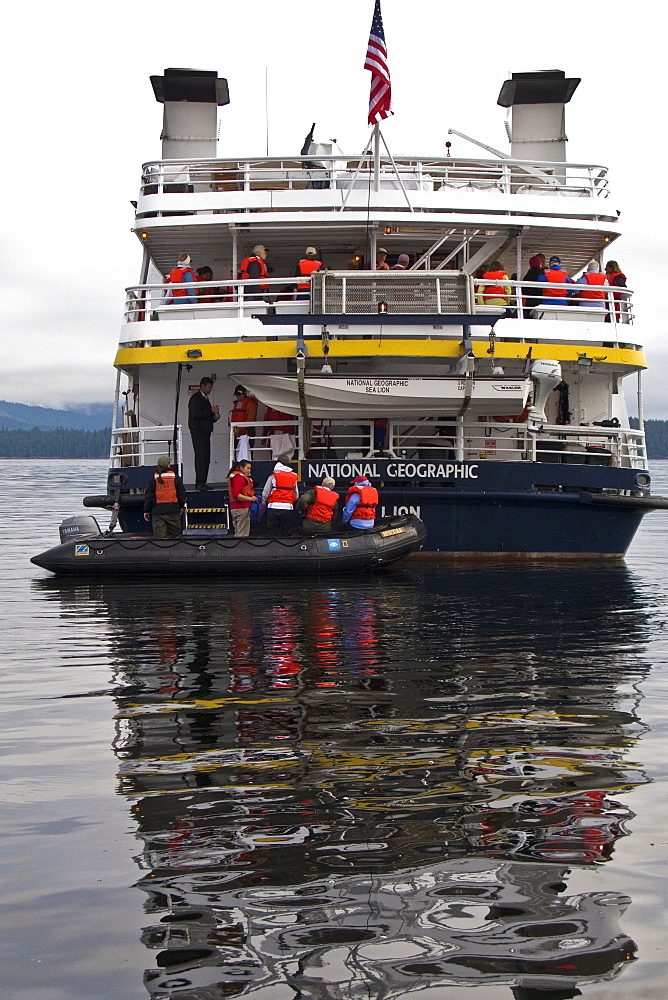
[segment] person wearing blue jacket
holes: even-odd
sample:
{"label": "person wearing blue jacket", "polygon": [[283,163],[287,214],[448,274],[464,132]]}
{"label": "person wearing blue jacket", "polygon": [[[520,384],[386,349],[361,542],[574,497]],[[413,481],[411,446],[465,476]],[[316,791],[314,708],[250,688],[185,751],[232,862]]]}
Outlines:
{"label": "person wearing blue jacket", "polygon": [[348,491],[342,517],[343,524],[348,524],[351,528],[366,530],[374,527],[378,500],[378,492],[365,476],[357,476],[353,481],[351,487]]}

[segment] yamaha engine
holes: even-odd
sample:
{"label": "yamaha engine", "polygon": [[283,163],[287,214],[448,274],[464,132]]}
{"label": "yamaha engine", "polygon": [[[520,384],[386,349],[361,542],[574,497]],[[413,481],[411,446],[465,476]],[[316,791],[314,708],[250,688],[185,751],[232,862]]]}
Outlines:
{"label": "yamaha engine", "polygon": [[81,514],[64,519],[61,523],[59,527],[61,545],[69,540],[92,535],[99,535],[101,532],[96,518],[91,515],[85,514]]}

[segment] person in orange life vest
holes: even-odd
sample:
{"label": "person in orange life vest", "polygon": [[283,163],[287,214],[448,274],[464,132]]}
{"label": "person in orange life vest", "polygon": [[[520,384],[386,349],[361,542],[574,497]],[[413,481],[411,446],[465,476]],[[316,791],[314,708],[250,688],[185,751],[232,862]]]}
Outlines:
{"label": "person in orange life vest", "polygon": [[292,530],[293,512],[294,506],[298,499],[297,483],[298,477],[288,463],[290,459],[288,455],[282,454],[275,465],[272,473],[267,480],[263,490],[262,497],[267,506],[267,525],[269,534],[274,537],[289,536]]}
{"label": "person in orange life vest", "polygon": [[143,509],[145,521],[151,520],[153,534],[156,539],[178,538],[182,531],[182,515],[186,502],[186,493],[182,480],[171,468],[171,459],[167,456],[161,456],[157,462],[157,470],[145,490],[145,497]]}
{"label": "person in orange life vest", "polygon": [[588,265],[586,273],[576,280],[575,284],[585,286],[575,298],[575,304],[592,308],[604,309],[606,305],[606,288],[608,284],[606,276],[601,273],[599,265],[595,260]]}
{"label": "person in orange life vest", "polygon": [[538,279],[539,282],[546,282],[548,286],[543,295],[542,305],[568,305],[570,293],[564,289],[556,288],[549,289],[549,284],[572,284],[573,282],[569,275],[561,266],[561,258],[558,256],[552,256],[549,260],[549,266]]}
{"label": "person in orange life vest", "polygon": [[210,403],[209,397],[213,389],[213,379],[209,377],[203,377],[200,382],[199,390],[190,397],[188,404],[188,427],[190,432],[194,455],[195,481],[197,490],[208,490],[207,482],[210,460],[210,439],[213,429],[214,423],[220,419],[219,407]]}
{"label": "person in orange life vest", "polygon": [[[315,271],[322,267],[322,263],[318,258],[317,251],[315,247],[310,246],[306,248],[305,257],[299,260],[292,276],[308,278]],[[295,299],[310,299],[310,282],[306,281],[297,283]]]}
{"label": "person in orange life vest", "polygon": [[304,516],[301,527],[302,533],[311,535],[331,533],[339,498],[338,493],[334,492],[335,480],[326,475],[322,480],[321,485],[312,487],[299,497],[297,508]]}
{"label": "person in orange life vest", "polygon": [[[178,259],[177,266],[167,276],[166,283],[174,285],[188,284],[197,282],[195,274],[190,266],[191,260],[190,256],[183,252]],[[164,301],[171,301],[177,304],[196,304],[196,299],[195,289],[192,290],[184,288],[172,288],[167,291]]]}
{"label": "person in orange life vest", "polygon": [[343,524],[348,524],[353,528],[367,530],[374,527],[378,498],[378,492],[365,476],[356,476],[351,487],[348,491],[345,505],[342,515]]}
{"label": "person in orange life vest", "polygon": [[[614,288],[626,288],[626,277],[621,271],[618,262],[611,260],[606,263],[605,270],[608,285]],[[628,297],[626,293],[619,291],[614,291],[615,310],[617,321],[628,322],[628,307],[622,304]],[[606,321],[610,319],[608,314]]]}
{"label": "person in orange life vest", "polygon": [[229,501],[235,536],[248,537],[250,533],[250,507],[257,499],[254,492],[251,476],[251,461],[242,461],[234,463],[227,476]]}
{"label": "person in orange life vest", "polygon": [[386,262],[387,250],[383,248],[377,248],[375,270],[390,270],[389,266]]}
{"label": "person in orange life vest", "polygon": [[482,276],[483,282],[477,286],[477,304],[482,305],[491,305],[505,308],[509,305],[511,296],[511,287],[506,284],[509,279],[500,261],[495,260],[490,263],[488,270],[483,272]]}
{"label": "person in orange life vest", "polygon": [[[253,249],[253,255],[245,258],[240,265],[240,271],[239,275],[240,279],[260,279],[268,277],[268,269],[265,262],[267,257],[267,251],[264,245],[258,244]],[[262,298],[264,294],[269,290],[270,286],[264,282],[257,285],[247,286],[243,286],[244,298]]]}
{"label": "person in orange life vest", "polygon": [[[219,302],[220,289],[210,286],[202,288],[200,287],[196,288],[197,300],[200,303],[209,303]],[[211,268],[206,266],[197,269],[196,278],[197,282],[211,282],[213,279],[213,273]]]}
{"label": "person in orange life vest", "polygon": [[248,393],[244,385],[236,385],[234,392],[234,398],[229,414],[229,424],[239,424],[235,429],[235,436],[237,440],[237,460],[248,458],[247,450],[250,445],[247,439],[240,453],[239,448],[240,439],[244,436],[255,433],[255,428],[250,428],[243,426],[246,422],[257,420],[258,399],[253,395]]}

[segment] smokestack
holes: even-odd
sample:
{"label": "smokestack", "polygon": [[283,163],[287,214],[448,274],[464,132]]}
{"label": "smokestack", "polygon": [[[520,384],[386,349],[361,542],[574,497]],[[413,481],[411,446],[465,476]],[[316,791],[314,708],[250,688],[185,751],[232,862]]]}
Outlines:
{"label": "smokestack", "polygon": [[164,105],[162,140],[162,159],[212,158],[216,157],[217,135],[217,107],[227,105],[229,101],[227,79],[218,78],[217,72],[172,68],[164,70],[164,76],[150,76],[156,100]]}
{"label": "smokestack", "polygon": [[506,80],[501,89],[497,102],[501,107],[512,108],[511,133],[511,157],[524,160],[562,162],[566,160],[565,107],[580,82],[579,78],[566,79],[564,71],[553,70],[525,73],[513,73],[510,80]]}

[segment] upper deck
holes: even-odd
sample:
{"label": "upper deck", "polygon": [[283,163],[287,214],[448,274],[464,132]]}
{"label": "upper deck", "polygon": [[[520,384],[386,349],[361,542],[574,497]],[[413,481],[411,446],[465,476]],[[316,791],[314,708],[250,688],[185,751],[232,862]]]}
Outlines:
{"label": "upper deck", "polygon": [[444,266],[472,271],[492,255],[508,254],[507,271],[515,270],[516,259],[541,251],[560,254],[569,272],[579,271],[619,235],[618,214],[609,195],[607,170],[602,165],[505,159],[458,159],[446,157],[380,157],[376,169],[369,158],[326,156],[318,158],[189,159],[153,161],[144,165],[136,212],[135,230],[160,274],[172,269],[176,255],[185,249],[204,263],[235,277],[237,264],[259,242],[269,246],[274,273],[288,275],[308,242],[318,247],[328,267],[344,270],[354,261],[369,262],[381,241],[390,254],[408,253],[413,263],[425,254],[426,268]]}

